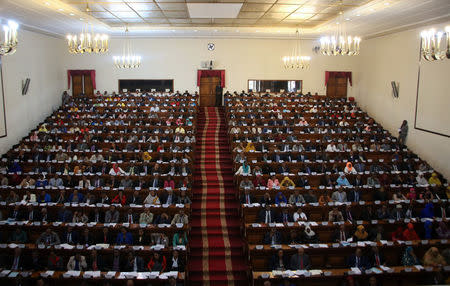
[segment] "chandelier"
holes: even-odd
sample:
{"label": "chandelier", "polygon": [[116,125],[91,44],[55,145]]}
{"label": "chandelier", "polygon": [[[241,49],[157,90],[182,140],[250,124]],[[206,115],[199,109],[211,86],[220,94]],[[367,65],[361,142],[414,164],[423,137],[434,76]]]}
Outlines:
{"label": "chandelier", "polygon": [[309,65],[311,57],[307,56],[302,56],[301,53],[301,46],[299,32],[297,28],[296,33],[296,43],[294,47],[293,52],[291,56],[284,56],[282,59],[285,68],[288,69],[288,68],[297,69],[302,68],[300,69],[305,69],[309,68],[310,64]]}
{"label": "chandelier", "polygon": [[[92,24],[86,22],[83,26],[81,33],[77,36],[71,34],[67,35],[68,45],[68,49],[70,53],[75,54],[106,53],[108,50],[108,36],[104,34],[94,34]],[[90,9],[87,3],[86,10],[89,15]]]}
{"label": "chandelier", "polygon": [[[333,34],[328,36],[322,37],[320,40],[320,50],[323,55],[331,56],[332,55],[347,55],[349,56],[358,55],[360,51],[360,45],[361,39],[355,36],[355,37],[347,35],[346,30],[345,23],[342,10],[339,13],[338,20],[336,24],[336,28]],[[342,0],[340,4],[342,5]]]}
{"label": "chandelier", "polygon": [[136,55],[133,53],[132,46],[130,39],[128,37],[128,27],[127,25],[125,32],[125,43],[123,47],[123,51],[122,56],[114,56],[113,58],[115,67],[123,69],[127,68],[131,69],[132,68],[136,68],[140,67],[141,63],[141,56]]}
{"label": "chandelier", "polygon": [[0,44],[0,56],[3,55],[10,55],[15,53],[17,46],[18,42],[17,35],[18,24],[16,22],[12,21],[8,21],[8,23],[4,25],[3,26],[3,37],[0,39],[4,39]]}
{"label": "chandelier", "polygon": [[445,32],[440,31],[436,32],[436,30],[432,29],[425,31],[421,33],[422,44],[421,49],[421,54],[425,60],[430,61],[442,60],[446,58],[450,60],[450,26],[445,27]]}

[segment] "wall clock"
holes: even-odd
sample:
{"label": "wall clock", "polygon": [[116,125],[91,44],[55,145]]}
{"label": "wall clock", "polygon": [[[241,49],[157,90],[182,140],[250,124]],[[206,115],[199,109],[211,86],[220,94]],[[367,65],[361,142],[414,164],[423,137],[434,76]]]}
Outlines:
{"label": "wall clock", "polygon": [[209,51],[213,51],[215,48],[215,44],[213,43],[209,43],[207,44],[207,48]]}

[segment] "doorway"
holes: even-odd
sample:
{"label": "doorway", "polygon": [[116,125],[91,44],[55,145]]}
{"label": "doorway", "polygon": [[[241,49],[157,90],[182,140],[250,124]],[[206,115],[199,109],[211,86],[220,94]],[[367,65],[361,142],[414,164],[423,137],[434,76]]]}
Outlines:
{"label": "doorway", "polygon": [[216,88],[220,81],[220,77],[203,77],[201,78],[200,79],[200,106],[205,107],[211,107],[216,106]]}
{"label": "doorway", "polygon": [[72,75],[72,95],[76,95],[77,96],[83,93],[87,96],[93,96],[94,92],[93,84],[92,80],[91,75],[86,74],[82,75],[83,74],[79,74],[77,75]]}
{"label": "doorway", "polygon": [[347,96],[347,84],[348,78],[345,74],[339,73],[331,73],[328,79],[327,84],[327,97],[336,98],[346,98]]}

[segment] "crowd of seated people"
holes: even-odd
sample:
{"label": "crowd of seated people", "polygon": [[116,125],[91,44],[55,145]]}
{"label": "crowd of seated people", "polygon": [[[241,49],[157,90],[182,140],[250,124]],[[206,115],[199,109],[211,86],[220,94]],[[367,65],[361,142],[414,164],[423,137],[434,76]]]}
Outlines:
{"label": "crowd of seated people", "polygon": [[[48,270],[74,270],[160,272],[177,271],[184,272],[188,242],[190,204],[197,105],[197,95],[174,93],[129,93],[106,93],[93,96],[63,96],[63,105],[43,122],[17,145],[3,156],[0,165],[0,248],[5,248],[0,260],[3,269],[39,271]],[[50,246],[51,252],[45,251]]]}
{"label": "crowd of seated people", "polygon": [[[251,268],[255,272],[278,270],[336,269],[351,268],[370,269],[375,266],[384,265],[394,266],[429,265],[444,267],[450,263],[450,246],[447,241],[450,236],[448,225],[450,191],[447,180],[385,130],[357,106],[354,101],[290,93],[240,93],[226,94],[226,112],[235,172],[235,183],[240,192],[240,199]],[[443,282],[449,276],[443,272],[436,271],[427,283]],[[336,247],[336,252],[325,252],[331,247]],[[417,241],[426,241],[421,248]],[[389,251],[389,255],[384,256],[383,251]],[[415,258],[414,263],[409,262],[411,257]]]}

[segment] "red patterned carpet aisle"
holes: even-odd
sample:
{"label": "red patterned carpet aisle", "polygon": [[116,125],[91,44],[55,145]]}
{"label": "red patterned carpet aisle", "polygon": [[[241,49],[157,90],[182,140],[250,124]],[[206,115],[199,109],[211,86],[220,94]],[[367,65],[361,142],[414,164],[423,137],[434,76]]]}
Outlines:
{"label": "red patterned carpet aisle", "polygon": [[218,108],[211,107],[200,109],[198,115],[196,157],[195,163],[196,167],[194,176],[190,246],[189,271],[190,285],[249,285],[246,273],[247,269],[243,252],[243,243],[240,231],[240,218],[238,214],[239,205],[237,201],[233,184],[232,162],[228,142],[224,111]]}

